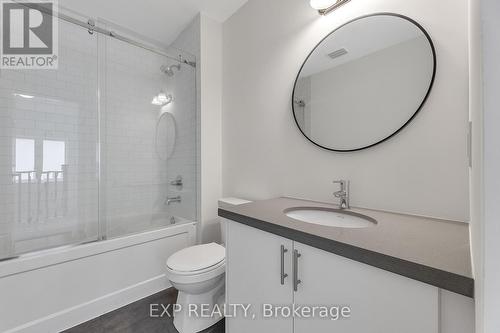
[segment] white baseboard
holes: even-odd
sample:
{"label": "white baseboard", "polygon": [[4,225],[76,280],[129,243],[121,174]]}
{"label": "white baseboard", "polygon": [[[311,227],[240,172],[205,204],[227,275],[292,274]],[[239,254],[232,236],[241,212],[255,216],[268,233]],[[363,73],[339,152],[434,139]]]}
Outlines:
{"label": "white baseboard", "polygon": [[167,278],[163,274],[150,279],[108,294],[90,301],[30,322],[6,331],[5,333],[52,333],[61,331],[75,326],[121,307],[168,288],[171,287]]}

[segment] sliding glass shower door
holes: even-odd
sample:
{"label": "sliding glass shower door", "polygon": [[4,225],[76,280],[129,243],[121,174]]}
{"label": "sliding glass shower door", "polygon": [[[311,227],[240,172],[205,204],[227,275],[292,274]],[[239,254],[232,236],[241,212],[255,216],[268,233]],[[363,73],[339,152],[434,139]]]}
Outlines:
{"label": "sliding glass shower door", "polygon": [[79,26],[59,21],[59,66],[57,70],[39,70],[1,69],[0,74],[0,259],[31,251],[69,244],[96,240],[98,235],[98,131],[97,92],[98,86],[97,37]]}
{"label": "sliding glass shower door", "polygon": [[59,36],[58,69],[16,70],[0,70],[0,260],[11,258],[28,252],[106,239],[197,220],[197,138],[196,59],[188,53],[172,49],[174,56],[169,56],[151,47],[108,33],[103,28],[95,29],[70,19],[58,19]]}

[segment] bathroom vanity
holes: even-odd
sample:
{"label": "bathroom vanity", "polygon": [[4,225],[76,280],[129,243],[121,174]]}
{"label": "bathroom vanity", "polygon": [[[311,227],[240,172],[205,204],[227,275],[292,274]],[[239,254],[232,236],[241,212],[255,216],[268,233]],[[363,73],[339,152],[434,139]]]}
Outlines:
{"label": "bathroom vanity", "polygon": [[[226,318],[227,332],[296,332],[337,332],[350,333],[367,332],[444,333],[454,330],[446,324],[452,321],[454,327],[467,317],[455,309],[465,308],[472,302],[473,292],[468,227],[465,223],[355,208],[344,211],[354,217],[369,217],[374,225],[363,227],[336,227],[303,221],[287,216],[290,210],[315,211],[336,211],[336,206],[316,202],[287,198],[279,198],[219,209],[219,215],[227,220],[226,233],[226,303],[231,304],[252,304],[251,314],[245,318],[240,312],[236,317]],[[335,320],[318,316],[283,316],[277,306],[294,307],[324,306],[341,308],[347,306],[350,310],[349,316]],[[263,311],[264,304],[272,305],[278,314],[270,318]],[[460,304],[452,309],[443,307],[449,303],[449,297]]]}

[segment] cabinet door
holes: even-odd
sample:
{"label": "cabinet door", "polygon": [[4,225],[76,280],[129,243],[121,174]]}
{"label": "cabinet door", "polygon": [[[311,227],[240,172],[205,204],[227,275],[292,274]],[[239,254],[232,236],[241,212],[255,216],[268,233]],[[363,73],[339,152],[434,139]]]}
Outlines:
{"label": "cabinet door", "polygon": [[324,251],[295,242],[294,247],[301,255],[298,260],[298,277],[301,281],[294,296],[295,305],[308,306],[349,306],[351,310],[349,318],[336,320],[316,318],[295,318],[294,327],[294,333],[362,333],[438,333],[438,288],[407,278]]}
{"label": "cabinet door", "polygon": [[[236,222],[226,221],[226,301],[228,305],[245,304],[251,304],[250,317],[245,318],[242,311],[238,312],[237,317],[226,317],[226,333],[247,333],[265,332],[293,333],[293,318],[263,318],[262,304],[285,305],[291,306],[293,302],[293,293],[291,283],[291,265],[292,241]],[[288,275],[281,285],[281,245],[288,251],[284,253],[284,272]],[[253,313],[256,318],[251,318]]]}

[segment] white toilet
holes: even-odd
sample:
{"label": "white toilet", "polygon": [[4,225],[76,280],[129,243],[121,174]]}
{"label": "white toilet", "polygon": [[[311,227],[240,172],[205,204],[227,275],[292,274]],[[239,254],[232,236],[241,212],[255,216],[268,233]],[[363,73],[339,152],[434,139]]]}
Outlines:
{"label": "white toilet", "polygon": [[205,304],[223,306],[225,298],[225,248],[219,244],[213,243],[189,247],[179,251],[170,256],[167,261],[167,277],[179,292],[177,300],[177,304],[181,306],[181,312],[174,312],[174,325],[180,333],[194,333],[205,329],[217,323],[223,317],[217,316],[209,317],[193,316],[189,314],[189,306],[197,305],[197,312],[201,314],[201,310],[200,305]]}
{"label": "white toilet", "polygon": [[[203,317],[190,315],[189,306],[197,309],[197,313],[201,314],[201,305],[207,306],[210,314],[216,304],[222,312],[225,301],[225,250],[224,246],[214,243],[209,243],[190,247],[180,250],[169,257],[167,261],[167,277],[175,288],[179,291],[177,303],[181,308],[181,311],[174,313],[174,326],[181,333],[195,333],[203,330],[217,323],[224,317],[218,315]],[[241,204],[251,202],[245,200],[233,198],[219,199],[219,207]],[[221,220],[221,233],[223,245],[225,242],[225,223]],[[191,314],[196,313],[192,310]]]}

